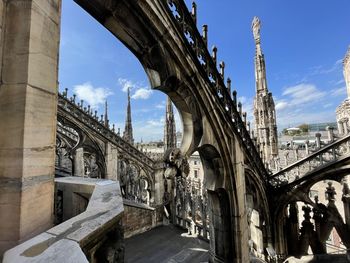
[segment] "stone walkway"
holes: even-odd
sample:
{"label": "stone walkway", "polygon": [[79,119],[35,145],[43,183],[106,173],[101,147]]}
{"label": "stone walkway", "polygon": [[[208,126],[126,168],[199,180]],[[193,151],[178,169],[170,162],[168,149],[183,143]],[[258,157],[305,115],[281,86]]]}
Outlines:
{"label": "stone walkway", "polygon": [[209,244],[206,242],[194,237],[190,236],[183,230],[172,225],[167,226],[162,226],[154,229],[147,232],[130,238],[125,240],[126,244],[125,251],[125,261],[128,263],[171,263],[182,262],[195,263],[208,262],[208,256]]}

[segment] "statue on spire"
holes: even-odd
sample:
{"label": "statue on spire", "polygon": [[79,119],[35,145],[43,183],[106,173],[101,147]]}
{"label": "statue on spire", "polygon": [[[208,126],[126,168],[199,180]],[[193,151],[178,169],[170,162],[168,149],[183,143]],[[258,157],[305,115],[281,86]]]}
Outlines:
{"label": "statue on spire", "polygon": [[176,148],[176,131],[175,120],[174,116],[172,103],[169,97],[167,99],[165,119],[164,134],[164,151],[168,151],[167,150],[172,148]]}
{"label": "statue on spire", "polygon": [[126,119],[125,123],[125,127],[123,135],[123,139],[133,145],[134,144],[133,131],[131,117],[131,111],[130,94],[130,88],[128,88],[127,92],[128,96],[127,111]]}
{"label": "statue on spire", "polygon": [[256,42],[259,40],[260,40],[260,33],[261,23],[258,17],[256,15],[253,19],[252,23],[252,27],[254,38]]}

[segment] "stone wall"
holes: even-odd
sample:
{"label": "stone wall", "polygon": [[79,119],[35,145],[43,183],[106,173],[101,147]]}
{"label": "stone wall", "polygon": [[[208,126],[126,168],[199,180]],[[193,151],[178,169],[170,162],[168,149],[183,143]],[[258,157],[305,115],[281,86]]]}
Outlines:
{"label": "stone wall", "polygon": [[30,0],[26,1],[16,0],[6,1],[0,0],[0,51],[1,78],[0,89],[0,210],[0,257],[5,250],[34,236],[50,228],[53,222],[54,169],[58,71],[59,30],[61,4],[60,0],[43,1],[39,0]]}
{"label": "stone wall", "polygon": [[162,207],[157,208],[153,208],[142,204],[138,204],[128,200],[124,200],[124,212],[123,219],[124,234],[124,238],[128,238],[134,235],[139,234],[145,232],[162,224],[163,220]]}

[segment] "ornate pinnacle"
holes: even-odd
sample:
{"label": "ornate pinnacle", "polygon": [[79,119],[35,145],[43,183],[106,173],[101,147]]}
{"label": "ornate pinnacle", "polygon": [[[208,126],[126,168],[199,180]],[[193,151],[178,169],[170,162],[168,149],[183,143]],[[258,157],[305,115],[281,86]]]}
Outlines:
{"label": "ornate pinnacle", "polygon": [[329,203],[330,202],[334,202],[335,200],[335,196],[336,194],[335,189],[332,185],[332,182],[328,182],[328,187],[326,189],[326,194],[328,198]]}
{"label": "ornate pinnacle", "polygon": [[242,116],[243,114],[243,120],[246,125],[247,119],[246,120],[247,117],[247,113],[245,112],[243,112]]}
{"label": "ornate pinnacle", "polygon": [[232,99],[234,107],[237,107],[237,92],[235,89],[232,93]]}
{"label": "ornate pinnacle", "polygon": [[217,48],[218,47],[214,46],[212,48],[212,58],[215,64],[216,66],[217,64]]}
{"label": "ornate pinnacle", "polygon": [[230,96],[231,96],[231,79],[229,78],[227,78],[227,89]]}
{"label": "ornate pinnacle", "polygon": [[240,102],[238,102],[238,108],[239,114],[242,118],[242,103]]}
{"label": "ornate pinnacle", "polygon": [[197,20],[197,6],[195,2],[193,0],[192,5],[191,15],[195,24],[196,24]]}
{"label": "ornate pinnacle", "polygon": [[224,61],[221,61],[219,65],[220,69],[220,74],[221,74],[223,81],[224,79],[224,75],[225,65]]}
{"label": "ornate pinnacle", "polygon": [[261,23],[258,17],[255,16],[253,19],[252,23],[252,27],[254,38],[257,44],[258,43],[260,42],[260,33]]}
{"label": "ornate pinnacle", "polygon": [[203,25],[202,28],[202,37],[204,42],[207,48],[208,42],[208,27],[207,25]]}
{"label": "ornate pinnacle", "polygon": [[347,52],[343,60],[343,65],[345,66],[350,59],[350,44],[347,51]]}

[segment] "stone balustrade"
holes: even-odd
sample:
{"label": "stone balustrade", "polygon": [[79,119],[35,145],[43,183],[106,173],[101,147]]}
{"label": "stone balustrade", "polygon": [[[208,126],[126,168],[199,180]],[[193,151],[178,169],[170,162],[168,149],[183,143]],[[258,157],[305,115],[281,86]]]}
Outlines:
{"label": "stone balustrade", "polygon": [[90,129],[109,141],[116,145],[121,152],[126,152],[138,161],[152,168],[154,165],[154,161],[141,151],[126,141],[117,134],[114,129],[105,124],[102,120],[98,120],[97,113],[96,111],[94,116],[89,108],[90,107],[84,109],[82,103],[75,104],[75,97],[68,99],[67,91],[58,95],[58,120],[67,120],[71,116],[76,121],[82,122],[85,125]]}
{"label": "stone balustrade", "polygon": [[123,214],[123,202],[120,190],[119,183],[115,181],[86,178],[69,177],[65,178],[57,178],[55,183],[70,187],[76,187],[92,192],[91,198],[85,211],[25,242],[7,251],[4,255],[3,263],[14,262],[75,262],[79,263],[92,262],[96,262],[96,258],[108,260],[115,260],[107,262],[117,262],[122,258],[124,253],[122,244],[123,238],[121,223],[121,219]]}
{"label": "stone balustrade", "polygon": [[269,181],[270,185],[276,188],[286,185],[294,184],[298,181],[303,180],[303,178],[320,169],[344,159],[350,157],[350,136],[349,134],[334,142],[329,144],[322,148],[318,144],[318,149],[317,151],[286,167],[280,171],[270,176]]}

